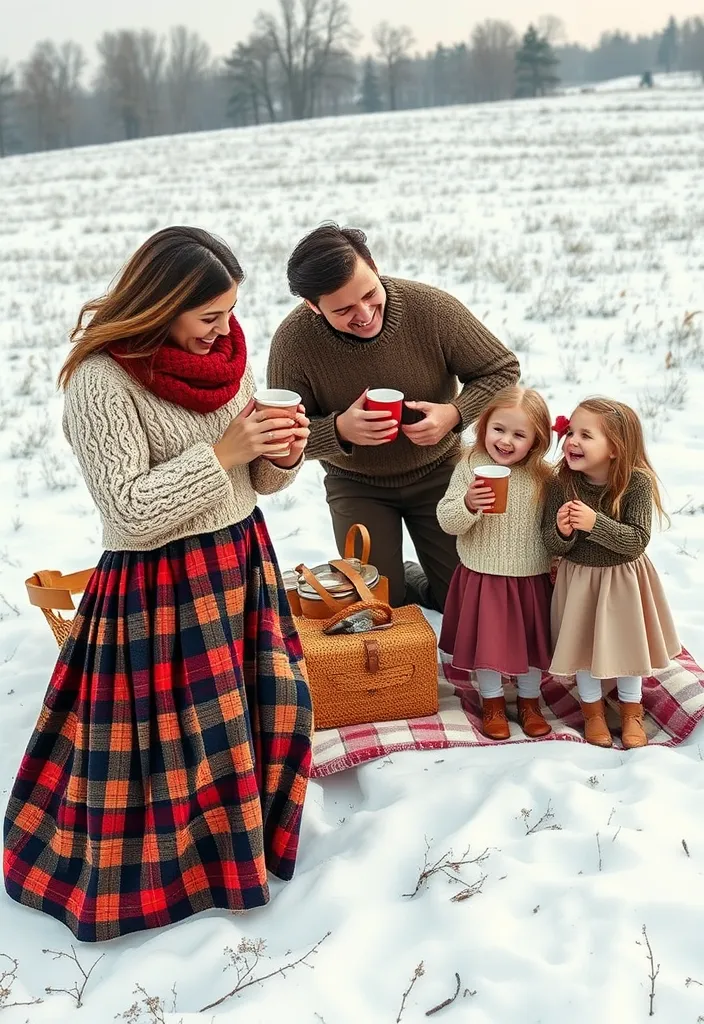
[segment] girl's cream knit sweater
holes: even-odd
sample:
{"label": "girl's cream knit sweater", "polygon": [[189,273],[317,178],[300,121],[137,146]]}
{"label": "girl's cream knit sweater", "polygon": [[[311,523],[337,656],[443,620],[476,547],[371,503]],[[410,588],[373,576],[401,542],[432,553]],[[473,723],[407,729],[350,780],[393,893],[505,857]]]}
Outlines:
{"label": "girl's cream knit sweater", "polygon": [[482,514],[469,511],[464,502],[465,495],[474,478],[473,468],[493,463],[486,454],[474,453],[469,458],[464,457],[456,466],[445,496],[438,505],[437,514],[440,525],[446,533],[457,536],[457,548],[461,564],[476,572],[502,576],[525,577],[550,572],[550,557],[543,542],[541,529],[542,507],[538,485],[526,468],[522,466],[512,467],[509,485],[507,511],[503,514]]}

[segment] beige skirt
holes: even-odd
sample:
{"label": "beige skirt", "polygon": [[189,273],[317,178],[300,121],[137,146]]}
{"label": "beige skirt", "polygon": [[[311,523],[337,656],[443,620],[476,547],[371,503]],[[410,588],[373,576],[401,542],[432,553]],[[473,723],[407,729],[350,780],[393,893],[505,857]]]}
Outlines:
{"label": "beige skirt", "polygon": [[554,652],[550,672],[555,675],[572,676],[579,670],[589,671],[595,678],[606,679],[622,676],[649,676],[654,670],[663,669],[682,650],[663,589],[654,567],[646,555],[642,555],[637,560],[611,567],[600,568],[575,564],[563,558],[558,568],[551,608],[551,631]]}

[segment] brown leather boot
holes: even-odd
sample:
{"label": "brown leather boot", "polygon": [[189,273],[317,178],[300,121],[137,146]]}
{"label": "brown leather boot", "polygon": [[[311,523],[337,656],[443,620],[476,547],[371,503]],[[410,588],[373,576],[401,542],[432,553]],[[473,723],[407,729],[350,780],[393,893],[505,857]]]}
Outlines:
{"label": "brown leather boot", "polygon": [[524,698],[518,695],[517,702],[519,723],[525,735],[531,738],[535,738],[544,736],[552,732],[551,727],[544,717],[540,709],[538,698]]}
{"label": "brown leather boot", "polygon": [[510,730],[506,714],[506,698],[502,697],[482,699],[482,727],[485,735],[494,740],[503,740],[510,738]]}
{"label": "brown leather boot", "polygon": [[605,717],[604,699],[591,703],[581,703],[585,726],[585,738],[588,743],[601,747],[611,747],[613,741]]}
{"label": "brown leather boot", "polygon": [[643,707],[641,703],[619,701],[622,731],[622,741],[624,749],[631,749],[646,746],[648,741],[643,727]]}

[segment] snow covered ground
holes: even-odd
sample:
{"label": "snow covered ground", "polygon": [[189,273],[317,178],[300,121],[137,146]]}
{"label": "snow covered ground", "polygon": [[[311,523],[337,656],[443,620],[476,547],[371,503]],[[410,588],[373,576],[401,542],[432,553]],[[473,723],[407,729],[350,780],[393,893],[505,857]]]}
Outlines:
{"label": "snow covered ground", "polygon": [[[27,605],[23,580],[38,568],[78,569],[95,563],[100,551],[98,520],[62,436],[55,380],[80,303],[100,292],[147,233],[170,223],[198,223],[230,241],[248,272],[238,308],[261,380],[272,330],[292,305],[285,279],[286,256],[303,233],[327,217],[366,228],[381,271],[441,285],[459,297],[520,355],[526,381],[542,389],[554,414],[568,414],[578,398],[599,391],[631,402],[640,410],[673,518],[672,529],[654,536],[649,553],[660,571],[686,647],[704,661],[704,188],[704,90],[667,88],[628,95],[605,91],[546,100],[363,117],[151,140],[0,161],[0,733],[0,804],[4,802],[38,712],[57,649],[40,613]],[[590,1024],[597,1019],[639,1024],[653,1011],[666,1024],[704,1021],[704,914],[703,732],[676,749],[651,748],[626,754],[558,743],[400,755],[310,785],[297,875],[290,885],[275,884],[270,907],[243,916],[212,912],[169,929],[76,951],[85,972],[102,953],[81,997],[44,992],[84,983],[77,964],[41,951],[71,952],[71,936],[60,924],[0,897],[0,1002],[3,1024],[249,1022],[300,1024],[413,1024],[459,989],[456,1000],[429,1019],[474,1024]],[[291,492],[262,501],[283,566],[324,560],[334,549],[318,466],[307,465]],[[306,961],[199,1013],[234,988],[249,962],[260,959],[250,980],[295,962],[324,940]],[[411,899],[427,860],[475,861],[430,877]],[[652,982],[644,926],[659,973]]]}
{"label": "snow covered ground", "polygon": [[[692,89],[701,90],[704,86],[701,73],[691,71],[681,71],[666,73],[653,71],[654,88],[680,91]],[[595,91],[601,93],[610,93],[638,91],[640,87],[641,74],[600,81],[589,85],[582,84],[565,88],[564,92],[570,94]]]}

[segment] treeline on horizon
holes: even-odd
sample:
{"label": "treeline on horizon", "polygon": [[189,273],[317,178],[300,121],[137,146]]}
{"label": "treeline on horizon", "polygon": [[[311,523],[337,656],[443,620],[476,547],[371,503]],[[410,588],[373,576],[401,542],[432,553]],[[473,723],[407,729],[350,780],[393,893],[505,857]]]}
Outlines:
{"label": "treeline on horizon", "polygon": [[343,114],[498,101],[520,96],[546,95],[562,86],[593,83],[621,76],[679,70],[694,72],[704,81],[704,18],[697,17],[678,23],[671,17],[661,31],[636,37],[620,31],[605,31],[594,47],[566,43],[563,23],[555,16],[544,16],[521,36],[510,22],[489,19],[473,26],[466,40],[420,53],[410,26],[381,22],[372,30],[373,52],[359,54],[359,37],[346,0],[279,0],[276,13],[258,13],[253,31],[246,39],[234,42],[227,57],[215,57],[197,32],[180,25],[163,32],[127,29],[104,33],[96,45],[90,71],[87,52],[75,42],[39,41],[25,60],[14,66],[0,53],[0,156],[158,135]]}

